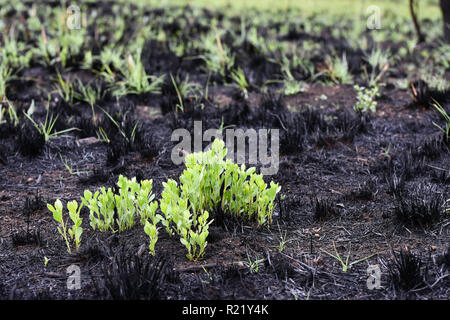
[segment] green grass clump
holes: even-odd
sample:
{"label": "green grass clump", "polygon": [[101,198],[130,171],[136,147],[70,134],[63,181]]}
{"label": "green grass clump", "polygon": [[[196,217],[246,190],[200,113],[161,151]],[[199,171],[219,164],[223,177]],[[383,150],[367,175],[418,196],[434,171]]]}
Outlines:
{"label": "green grass clump", "polygon": [[152,201],[155,196],[151,193],[152,187],[152,180],[144,180],[138,183],[135,178],[128,179],[120,174],[117,185],[119,194],[115,194],[112,189],[103,187],[98,191],[93,194],[88,190],[84,190],[84,197],[81,198],[82,203],[90,209],[90,224],[93,229],[103,231],[121,232],[135,226],[135,217],[138,216],[143,226],[150,218],[154,225],[158,222],[158,218],[155,214],[158,204],[156,201]]}

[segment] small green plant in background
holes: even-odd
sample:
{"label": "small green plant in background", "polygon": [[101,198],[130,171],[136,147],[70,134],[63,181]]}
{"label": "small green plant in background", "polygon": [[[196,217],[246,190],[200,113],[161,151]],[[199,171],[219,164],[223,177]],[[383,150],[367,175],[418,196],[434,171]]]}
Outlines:
{"label": "small green plant in background", "polygon": [[9,123],[13,125],[15,127],[17,127],[19,123],[20,122],[16,112],[15,108],[9,100],[5,100],[8,105],[7,109],[4,107],[4,103],[0,103],[0,124],[4,124],[8,121],[5,116],[6,113],[8,113],[9,121]]}
{"label": "small green plant in background", "polygon": [[32,50],[27,50],[27,47],[25,43],[21,41],[18,41],[14,35],[10,34],[8,37],[6,34],[3,38],[3,45],[0,51],[0,56],[5,63],[12,69],[19,70],[25,67],[28,67],[33,54]]}
{"label": "small green plant in background", "polygon": [[434,107],[440,114],[445,121],[445,125],[443,127],[439,125],[434,122],[433,123],[436,127],[440,129],[444,134],[445,140],[448,144],[449,140],[450,132],[450,115],[448,115],[446,111],[439,103],[435,102],[433,105]]}
{"label": "small green plant in background", "polygon": [[351,250],[351,244],[350,244],[347,255],[344,261],[337,251],[335,243],[333,241],[333,245],[335,252],[335,254],[330,253],[324,250],[321,250],[324,252],[335,259],[341,263],[342,269],[343,272],[347,272],[348,270],[351,266],[373,257],[375,254],[350,262],[349,261]]}
{"label": "small green plant in background", "polygon": [[264,258],[252,260],[248,252],[247,253],[247,261],[241,262],[249,268],[251,273],[258,273],[261,265],[265,260]]}
{"label": "small green plant in background", "polygon": [[61,73],[57,70],[57,77],[58,75],[57,81],[55,85],[55,89],[60,97],[66,102],[66,103],[71,104],[73,103],[74,93],[74,87],[71,81],[70,80],[66,80],[62,77]]}
{"label": "small green plant in background", "polygon": [[97,117],[95,113],[95,109],[94,109],[96,102],[100,100],[103,95],[101,89],[98,85],[84,85],[81,80],[77,78],[76,81],[76,89],[74,92],[74,97],[77,99],[86,103],[91,107],[92,113],[92,120],[95,125],[97,121]]}
{"label": "small green plant in background", "polygon": [[371,71],[369,75],[364,65],[364,69],[363,67],[365,77],[367,82],[370,87],[376,86],[376,83],[380,80],[384,73],[388,70],[389,66],[389,59],[391,54],[388,50],[384,51],[379,48],[371,50],[370,54],[366,55],[365,59],[371,67]]}
{"label": "small green plant in background", "polygon": [[221,31],[216,30],[201,38],[201,42],[203,46],[201,49],[205,51],[205,53],[198,57],[205,61],[208,70],[209,70],[214,74],[219,74],[223,79],[229,74],[233,67],[235,62],[235,56],[232,52],[232,50],[222,43],[220,36]]}
{"label": "small green plant in background", "polygon": [[33,100],[29,109],[24,115],[30,120],[39,133],[44,136],[45,142],[47,142],[51,139],[56,138],[56,137],[75,130],[80,130],[76,128],[70,128],[55,132],[53,132],[53,128],[59,116],[53,117],[49,110],[49,105],[47,105],[47,111],[44,123],[37,123],[31,116],[34,110],[34,100]]}
{"label": "small green plant in background", "polygon": [[244,98],[248,100],[248,90],[250,89],[250,85],[249,84],[242,68],[238,68],[237,70],[232,71],[231,76],[231,77],[235,83],[234,84],[240,91]]}
{"label": "small green plant in background", "polygon": [[[284,88],[279,91],[286,95],[294,95],[305,91],[308,87],[305,82],[296,80],[292,74],[291,69],[291,65],[295,68],[301,68],[307,72],[313,72],[306,67],[303,63],[302,59],[300,59],[296,54],[290,59],[284,55],[282,58],[282,62],[280,63],[281,69],[285,80],[279,82],[284,83]],[[271,82],[277,82],[279,81],[273,80]]]}
{"label": "small green plant in background", "polygon": [[370,88],[361,87],[355,84],[354,89],[356,90],[357,94],[357,101],[354,107],[355,112],[361,111],[362,112],[366,112],[370,110],[373,114],[376,110],[377,103],[374,99],[379,96],[379,90],[378,86],[368,89]]}
{"label": "small green plant in background", "polygon": [[69,212],[69,216],[73,223],[72,227],[68,229],[67,221],[68,220],[64,221],[63,212],[63,206],[61,201],[57,199],[54,205],[47,204],[47,208],[53,213],[53,219],[61,225],[58,227],[58,231],[66,242],[67,249],[68,253],[71,253],[71,243],[75,244],[75,249],[78,250],[81,243],[81,238],[83,231],[81,226],[82,222],[82,218],[80,217],[80,213],[82,206],[78,207],[77,201],[67,202],[67,208]]}
{"label": "small green plant in background", "polygon": [[138,48],[134,55],[130,54],[128,55],[126,64],[122,64],[121,71],[123,78],[122,80],[118,82],[113,91],[113,95],[117,96],[121,96],[129,94],[136,94],[153,93],[155,94],[160,93],[160,84],[163,82],[164,76],[158,77],[147,75],[143,64],[140,57],[142,49]]}
{"label": "small green plant in background", "polygon": [[146,221],[145,224],[144,228],[144,232],[149,236],[150,240],[149,247],[150,252],[154,257],[155,255],[155,246],[158,239],[158,229],[155,224],[151,223],[148,221]]}
{"label": "small green plant in background", "polygon": [[[111,115],[105,110],[103,108],[99,107],[110,120],[117,128],[119,132],[128,144],[130,144],[134,143],[135,138],[139,123],[139,120],[136,121],[129,136],[127,135],[124,123],[125,123],[128,112],[126,112],[123,114],[118,114],[122,121],[118,121]],[[110,141],[109,137],[105,131],[101,126],[96,134],[101,141],[109,143]]]}
{"label": "small green plant in background", "polygon": [[90,172],[88,171],[74,171],[72,163],[68,160],[63,158],[61,154],[59,152],[59,154],[61,161],[65,167],[68,171],[70,175],[76,175],[78,176],[82,174],[86,174]]}
{"label": "small green plant in background", "polygon": [[353,82],[353,78],[351,73],[350,73],[348,64],[347,59],[345,53],[344,53],[341,58],[337,57],[332,58],[328,58],[327,65],[328,63],[328,75],[334,83],[343,84],[349,84]]}

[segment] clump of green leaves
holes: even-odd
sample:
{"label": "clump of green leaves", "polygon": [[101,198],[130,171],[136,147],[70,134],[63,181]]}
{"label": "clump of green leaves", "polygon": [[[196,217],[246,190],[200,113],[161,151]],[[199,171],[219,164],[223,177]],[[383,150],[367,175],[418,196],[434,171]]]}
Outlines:
{"label": "clump of green leaves", "polygon": [[269,189],[260,174],[255,174],[255,168],[246,169],[244,165],[240,167],[229,160],[224,160],[227,152],[223,141],[216,139],[213,143],[211,149],[205,152],[194,153],[187,155],[185,159],[186,169],[180,177],[180,186],[172,178],[163,184],[164,188],[160,204],[164,217],[161,221],[169,234],[177,233],[188,250],[188,259],[197,260],[202,257],[207,244],[206,239],[208,235],[209,213],[220,208],[223,212],[227,212],[239,218],[256,221],[260,226],[271,223],[276,194],[282,189],[275,183],[271,181]]}
{"label": "clump of green leaves", "polygon": [[378,81],[388,69],[389,67],[390,51],[384,51],[380,48],[376,48],[367,55],[365,59],[371,67],[371,71],[369,75],[365,66],[363,68],[364,74],[369,86],[375,86]]}
{"label": "clump of green leaves", "polygon": [[81,243],[81,237],[83,232],[83,228],[81,226],[82,222],[82,218],[80,216],[80,212],[83,205],[78,207],[77,201],[67,202],[67,208],[69,212],[69,216],[73,223],[72,227],[68,229],[67,222],[68,220],[64,221],[63,214],[63,206],[61,201],[57,199],[54,206],[47,204],[48,209],[53,213],[53,217],[56,222],[60,224],[60,227],[58,227],[58,231],[62,236],[66,243],[68,253],[71,253],[71,243],[75,245],[75,249],[78,250]]}
{"label": "clump of green leaves", "polygon": [[231,77],[235,83],[234,85],[239,89],[242,95],[245,99],[248,99],[248,90],[250,89],[250,85],[249,84],[242,68],[239,68],[231,73]]}
{"label": "clump of green leaves", "polygon": [[350,244],[347,255],[345,259],[345,262],[344,260],[340,255],[336,248],[336,246],[334,242],[333,241],[333,245],[335,252],[335,254],[330,253],[324,250],[321,250],[333,258],[337,260],[341,264],[343,272],[347,272],[351,266],[352,266],[370,258],[377,254],[374,254],[370,255],[354,261],[353,262],[349,262],[351,250],[351,244]]}
{"label": "clump of green leaves", "polygon": [[5,63],[10,67],[14,69],[20,69],[24,67],[28,67],[33,53],[31,50],[27,50],[26,44],[22,41],[18,41],[14,35],[10,34],[9,36],[5,35],[3,39],[3,45],[0,51],[0,56]]}
{"label": "clump of green leaves", "polygon": [[223,78],[230,74],[235,62],[235,55],[231,53],[231,49],[224,45],[221,40],[219,31],[215,31],[210,33],[202,38],[201,42],[203,46],[202,49],[206,52],[199,57],[204,60],[206,64],[208,70],[215,74],[219,74]]}
{"label": "clump of green leaves", "polygon": [[36,129],[40,134],[44,136],[45,142],[47,142],[51,139],[55,138],[71,131],[80,130],[76,128],[70,128],[55,132],[53,130],[55,124],[59,116],[53,117],[53,114],[50,114],[49,107],[49,102],[47,106],[47,111],[45,119],[43,123],[41,121],[39,124],[30,116],[34,111],[34,99],[32,102],[28,112],[24,113],[24,114],[32,123]]}
{"label": "clump of green leaves", "polygon": [[338,83],[347,84],[352,83],[353,79],[352,75],[349,70],[348,62],[345,54],[343,54],[341,58],[337,57],[329,58],[327,63],[328,65],[328,75],[333,82]]}
{"label": "clump of green leaves", "polygon": [[[153,202],[154,196],[151,192],[152,188],[152,180],[144,180],[138,183],[135,178],[129,179],[121,175],[117,184],[119,193],[115,194],[112,189],[103,187],[93,194],[88,190],[84,190],[84,197],[81,198],[82,203],[88,207],[90,211],[90,224],[93,229],[103,231],[121,232],[135,226],[135,217],[138,216],[143,226],[149,218],[155,226],[159,222],[159,217],[155,215],[156,210],[158,207],[158,202]],[[115,213],[117,213],[117,217],[115,219]]]}
{"label": "clump of green leaves", "polygon": [[144,229],[145,233],[149,236],[150,240],[149,247],[150,252],[154,257],[155,253],[155,246],[158,239],[158,229],[156,225],[156,224],[151,223],[148,221],[146,221],[145,224]]}
{"label": "clump of green leaves", "polygon": [[354,107],[354,111],[359,111],[366,112],[370,110],[372,113],[376,112],[376,109],[377,103],[374,99],[379,96],[379,90],[378,86],[374,86],[373,88],[369,88],[361,87],[355,84],[354,89],[356,90],[357,94],[357,102]]}
{"label": "clump of green leaves", "polygon": [[141,60],[141,53],[142,49],[139,47],[134,55],[129,54],[127,58],[127,63],[122,65],[121,72],[123,75],[123,79],[117,83],[117,87],[114,89],[113,94],[119,96],[130,94],[159,93],[160,91],[160,84],[162,83],[164,76],[158,77],[151,76],[146,73],[144,66]]}

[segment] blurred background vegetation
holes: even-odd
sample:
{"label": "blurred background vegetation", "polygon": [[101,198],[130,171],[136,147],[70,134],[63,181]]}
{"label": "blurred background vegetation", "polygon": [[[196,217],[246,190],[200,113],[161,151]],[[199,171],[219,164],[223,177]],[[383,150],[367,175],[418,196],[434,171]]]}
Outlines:
{"label": "blurred background vegetation", "polygon": [[[409,0],[308,0],[248,0],[244,1],[230,0],[131,0],[134,2],[141,5],[166,6],[175,5],[190,5],[211,8],[226,8],[231,11],[240,12],[244,10],[254,9],[268,11],[291,10],[295,10],[302,14],[308,15],[323,14],[350,16],[359,16],[364,15],[368,6],[374,5],[379,6],[383,14],[393,14],[403,17],[410,17]],[[421,0],[418,2],[419,10],[419,18],[422,19],[426,18],[435,19],[442,17],[438,0]]]}

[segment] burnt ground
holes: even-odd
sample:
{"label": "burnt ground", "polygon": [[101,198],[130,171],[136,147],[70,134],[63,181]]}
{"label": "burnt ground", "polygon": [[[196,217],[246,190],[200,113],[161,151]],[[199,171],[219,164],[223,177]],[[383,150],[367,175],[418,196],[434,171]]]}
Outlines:
{"label": "burnt ground", "polygon": [[[60,113],[55,129],[81,128],[65,137],[57,137],[46,143],[34,132],[35,128],[23,117],[21,126],[1,125],[0,141],[0,299],[363,299],[449,299],[450,223],[444,202],[450,197],[449,143],[433,122],[442,124],[442,120],[433,108],[413,98],[411,91],[390,85],[392,73],[381,90],[376,113],[357,113],[352,110],[356,100],[352,85],[311,83],[305,92],[287,96],[251,90],[247,100],[242,98],[238,89],[217,82],[201,100],[185,99],[186,109],[175,116],[172,106],[176,96],[167,81],[161,95],[125,96],[118,100],[107,95],[97,104],[116,116],[128,136],[137,118],[139,123],[134,143],[126,142],[106,116],[99,115],[99,121],[113,140],[108,144],[96,139],[96,128],[90,121],[90,107],[80,101],[71,106],[53,96],[50,106]],[[84,232],[80,251],[69,255],[46,206],[59,198],[64,202],[79,198],[85,189],[94,190],[102,186],[113,186],[120,174],[139,179],[153,179],[153,191],[158,199],[164,182],[170,178],[177,179],[184,168],[171,163],[170,153],[175,143],[170,141],[171,130],[179,128],[193,129],[193,120],[203,120],[203,129],[233,125],[240,128],[280,128],[280,167],[277,174],[266,178],[282,185],[272,226],[260,229],[251,224],[232,220],[221,226],[212,225],[205,257],[200,262],[189,262],[180,241],[161,232],[156,248],[157,255],[154,259],[147,253],[148,239],[140,225],[119,234],[94,232],[89,225],[88,211],[82,210]],[[20,71],[23,76],[32,74],[35,82],[16,80],[9,85],[9,97],[20,110],[28,107],[32,98],[37,103],[37,117],[44,118],[49,74],[55,75],[54,69],[37,65]],[[68,290],[66,268],[74,263],[81,268],[82,286],[81,290]],[[367,260],[353,264],[346,273],[337,261],[324,251],[334,253],[334,244],[343,258],[351,247],[350,262],[370,256]],[[381,270],[381,289],[369,290],[367,286],[367,267],[376,264]],[[74,75],[88,79],[96,78],[92,72],[75,68],[62,73],[67,79]],[[173,69],[195,74],[195,66],[177,65]],[[449,94],[444,92],[440,103],[449,110]],[[171,65],[169,55],[150,58]],[[422,100],[430,102],[431,91],[424,89]],[[61,157],[70,164],[74,172],[70,173],[61,161]],[[203,74],[197,77],[201,84],[207,76]]]}

